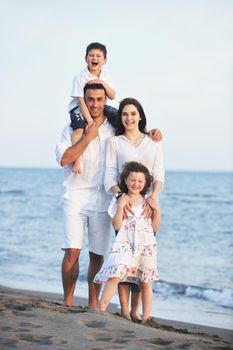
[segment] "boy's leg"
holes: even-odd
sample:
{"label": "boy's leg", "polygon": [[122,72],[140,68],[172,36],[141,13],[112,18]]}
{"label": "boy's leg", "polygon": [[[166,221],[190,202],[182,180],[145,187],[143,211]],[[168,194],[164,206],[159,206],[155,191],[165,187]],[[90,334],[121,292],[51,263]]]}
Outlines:
{"label": "boy's leg", "polygon": [[133,283],[131,285],[131,309],[130,314],[131,318],[133,321],[138,323],[141,322],[141,318],[139,313],[139,309],[141,301],[141,292],[138,285],[137,285]]}
{"label": "boy's leg", "polygon": [[[71,138],[72,145],[73,145],[80,140],[84,132],[84,130],[86,126],[86,122],[81,113],[79,106],[77,106],[77,107],[70,111],[71,124],[69,125],[72,127],[73,131]],[[74,173],[81,173],[79,158],[74,163],[73,167],[72,169]]]}
{"label": "boy's leg", "polygon": [[117,119],[118,114],[118,110],[115,108],[111,106],[107,105],[106,105],[104,109],[104,114],[107,118],[107,119],[111,125],[115,128],[117,126],[118,122],[118,117]]}
{"label": "boy's leg", "polygon": [[[79,129],[81,128],[74,130],[71,136],[71,140],[72,144],[73,145],[81,139],[83,135],[84,131],[84,129]],[[81,159],[77,158],[73,165],[72,170],[73,172],[77,174],[81,174],[80,160]]]}
{"label": "boy's leg", "polygon": [[153,296],[152,287],[151,283],[147,283],[141,282],[140,285],[142,292],[142,306],[143,310],[142,319],[142,323],[147,321],[150,316],[151,313]]}
{"label": "boy's leg", "polygon": [[115,292],[118,284],[119,284],[120,280],[119,278],[113,277],[115,278],[110,278],[107,282],[100,300],[99,307],[99,308],[101,311],[105,311],[107,308],[111,300],[111,299]]}
{"label": "boy's leg", "polygon": [[131,317],[129,311],[129,304],[130,288],[130,284],[126,282],[122,282],[124,283],[119,283],[118,287],[118,291],[121,308],[121,313],[122,317],[128,320],[131,320]]}

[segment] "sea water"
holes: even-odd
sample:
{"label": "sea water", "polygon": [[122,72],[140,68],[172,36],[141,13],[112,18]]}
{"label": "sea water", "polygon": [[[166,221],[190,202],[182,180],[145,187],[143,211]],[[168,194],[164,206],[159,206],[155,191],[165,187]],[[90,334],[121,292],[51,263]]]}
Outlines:
{"label": "sea water", "polygon": [[[158,317],[233,329],[233,185],[233,173],[183,172],[167,172],[165,187],[160,196],[160,200],[162,211],[162,223],[161,230],[157,233],[158,251],[158,268],[160,281],[153,284],[154,301],[152,314]],[[0,284],[11,287],[33,290],[62,293],[60,267],[63,254],[61,250],[63,230],[63,222],[61,204],[61,198],[63,174],[62,169],[32,169],[0,168],[0,216],[1,220],[0,229]],[[80,260],[80,274],[75,294],[80,296],[87,297],[87,285],[86,278],[88,262],[88,243],[86,238]],[[113,301],[118,303],[118,298],[116,294]]]}

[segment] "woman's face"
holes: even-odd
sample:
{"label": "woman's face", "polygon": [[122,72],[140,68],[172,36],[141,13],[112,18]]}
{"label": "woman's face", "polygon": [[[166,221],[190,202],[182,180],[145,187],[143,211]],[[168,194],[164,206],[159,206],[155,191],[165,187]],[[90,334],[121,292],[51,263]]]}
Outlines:
{"label": "woman's face", "polygon": [[139,126],[139,120],[140,122],[141,118],[137,109],[133,104],[129,104],[129,105],[124,106],[123,111],[122,109],[121,120],[123,125],[125,129],[125,131],[131,131],[137,129],[139,129],[138,124]]}

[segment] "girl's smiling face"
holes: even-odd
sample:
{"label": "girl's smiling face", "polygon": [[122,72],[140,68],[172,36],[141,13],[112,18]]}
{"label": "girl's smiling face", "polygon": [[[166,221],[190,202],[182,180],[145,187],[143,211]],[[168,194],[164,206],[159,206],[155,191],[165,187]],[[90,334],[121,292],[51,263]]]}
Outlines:
{"label": "girl's smiling face", "polygon": [[138,194],[139,193],[144,189],[146,182],[145,176],[144,173],[140,172],[130,172],[125,182],[128,189],[128,193],[134,194]]}
{"label": "girl's smiling face", "polygon": [[126,131],[130,131],[135,129],[139,129],[139,127],[138,126],[141,119],[140,115],[137,109],[133,104],[129,104],[129,105],[124,106],[121,116],[122,123]]}

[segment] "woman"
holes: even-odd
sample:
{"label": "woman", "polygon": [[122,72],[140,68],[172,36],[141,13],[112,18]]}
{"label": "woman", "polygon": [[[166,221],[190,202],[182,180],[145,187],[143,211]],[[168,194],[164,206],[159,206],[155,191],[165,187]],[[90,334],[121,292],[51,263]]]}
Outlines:
{"label": "woman", "polygon": [[[151,212],[150,207],[154,208],[154,203],[158,202],[158,196],[164,182],[164,171],[162,146],[161,142],[155,143],[148,135],[146,129],[146,117],[142,106],[135,98],[125,98],[120,102],[118,113],[118,125],[115,133],[115,137],[111,138],[107,147],[106,157],[105,188],[107,192],[114,193],[117,199],[121,194],[121,190],[118,184],[118,178],[122,170],[125,163],[131,161],[136,161],[141,163],[147,167],[154,179],[151,191],[146,200],[146,204],[143,213],[147,211]],[[127,319],[137,321],[139,320],[139,311],[140,295],[138,290],[134,284],[131,302],[131,311],[129,314],[128,305],[130,288],[129,284],[121,283],[118,288],[121,307],[122,316]],[[128,206],[129,212],[131,210]]]}

